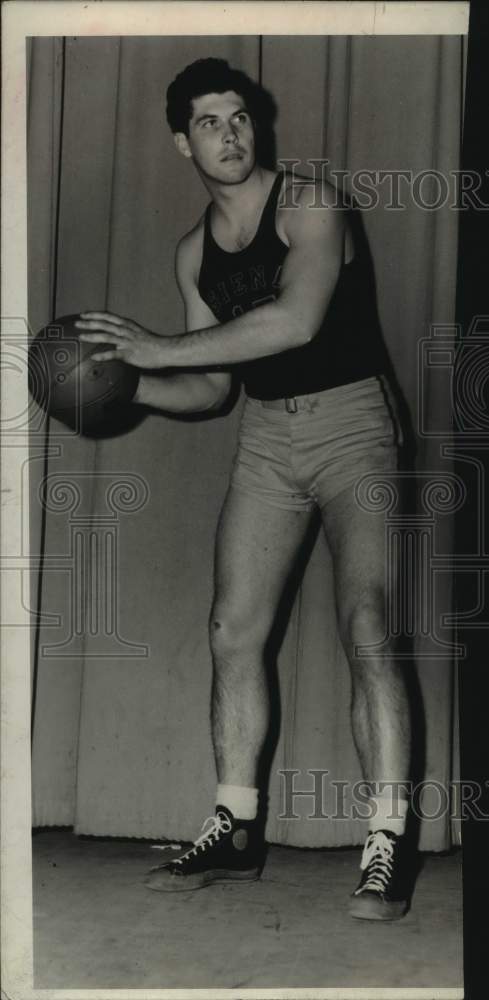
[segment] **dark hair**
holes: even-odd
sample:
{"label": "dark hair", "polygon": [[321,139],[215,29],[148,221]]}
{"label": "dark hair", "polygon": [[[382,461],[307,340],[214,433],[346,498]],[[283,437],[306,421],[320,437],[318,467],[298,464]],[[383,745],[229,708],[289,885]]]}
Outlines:
{"label": "dark hair", "polygon": [[189,124],[193,112],[191,100],[209,93],[223,93],[227,91],[233,91],[241,96],[256,125],[260,125],[263,119],[264,91],[243,72],[231,68],[225,59],[208,58],[197,60],[185,68],[168,87],[166,113],[169,126],[173,133],[182,132],[188,136]]}

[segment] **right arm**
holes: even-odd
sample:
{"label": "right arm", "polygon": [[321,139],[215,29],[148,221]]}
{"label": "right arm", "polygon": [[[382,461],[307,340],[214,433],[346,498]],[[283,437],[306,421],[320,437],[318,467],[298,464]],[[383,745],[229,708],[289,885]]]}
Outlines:
{"label": "right arm", "polygon": [[[180,372],[169,369],[165,373],[158,375],[142,374],[133,401],[172,413],[186,413],[212,411],[220,408],[228,395],[231,383],[231,376],[226,372]],[[197,285],[202,248],[202,236],[198,229],[192,231],[180,241],[176,251],[175,268],[177,283],[183,300],[185,311],[185,324],[187,332],[217,325],[218,321],[212,312],[200,296]]]}

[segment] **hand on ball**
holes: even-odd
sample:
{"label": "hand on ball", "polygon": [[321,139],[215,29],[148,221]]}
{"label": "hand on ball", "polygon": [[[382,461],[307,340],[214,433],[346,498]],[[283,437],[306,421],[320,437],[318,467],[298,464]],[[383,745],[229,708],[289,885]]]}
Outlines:
{"label": "hand on ball", "polygon": [[112,348],[93,353],[92,358],[97,361],[120,360],[139,368],[150,369],[165,367],[164,338],[153,333],[133,321],[108,312],[87,311],[80,314],[80,318],[75,325],[81,329],[80,339],[92,343],[114,344]]}

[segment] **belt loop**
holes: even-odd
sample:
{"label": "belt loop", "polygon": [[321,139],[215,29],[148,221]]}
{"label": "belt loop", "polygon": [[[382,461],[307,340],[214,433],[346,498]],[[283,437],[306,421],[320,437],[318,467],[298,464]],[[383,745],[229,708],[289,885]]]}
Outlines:
{"label": "belt loop", "polygon": [[298,409],[296,397],[292,397],[290,398],[286,398],[285,403],[287,413],[296,413]]}

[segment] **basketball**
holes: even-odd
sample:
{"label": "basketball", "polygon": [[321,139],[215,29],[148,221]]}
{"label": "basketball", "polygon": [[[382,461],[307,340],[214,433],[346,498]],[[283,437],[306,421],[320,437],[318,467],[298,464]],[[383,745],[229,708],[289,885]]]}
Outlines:
{"label": "basketball", "polygon": [[81,341],[79,336],[82,331],[74,325],[80,315],[72,314],[57,319],[42,329],[30,343],[28,385],[30,393],[43,410],[66,425],[83,433],[102,428],[113,419],[114,412],[133,398],[139,381],[139,370],[121,360],[93,361],[92,355],[103,350],[105,345]]}

